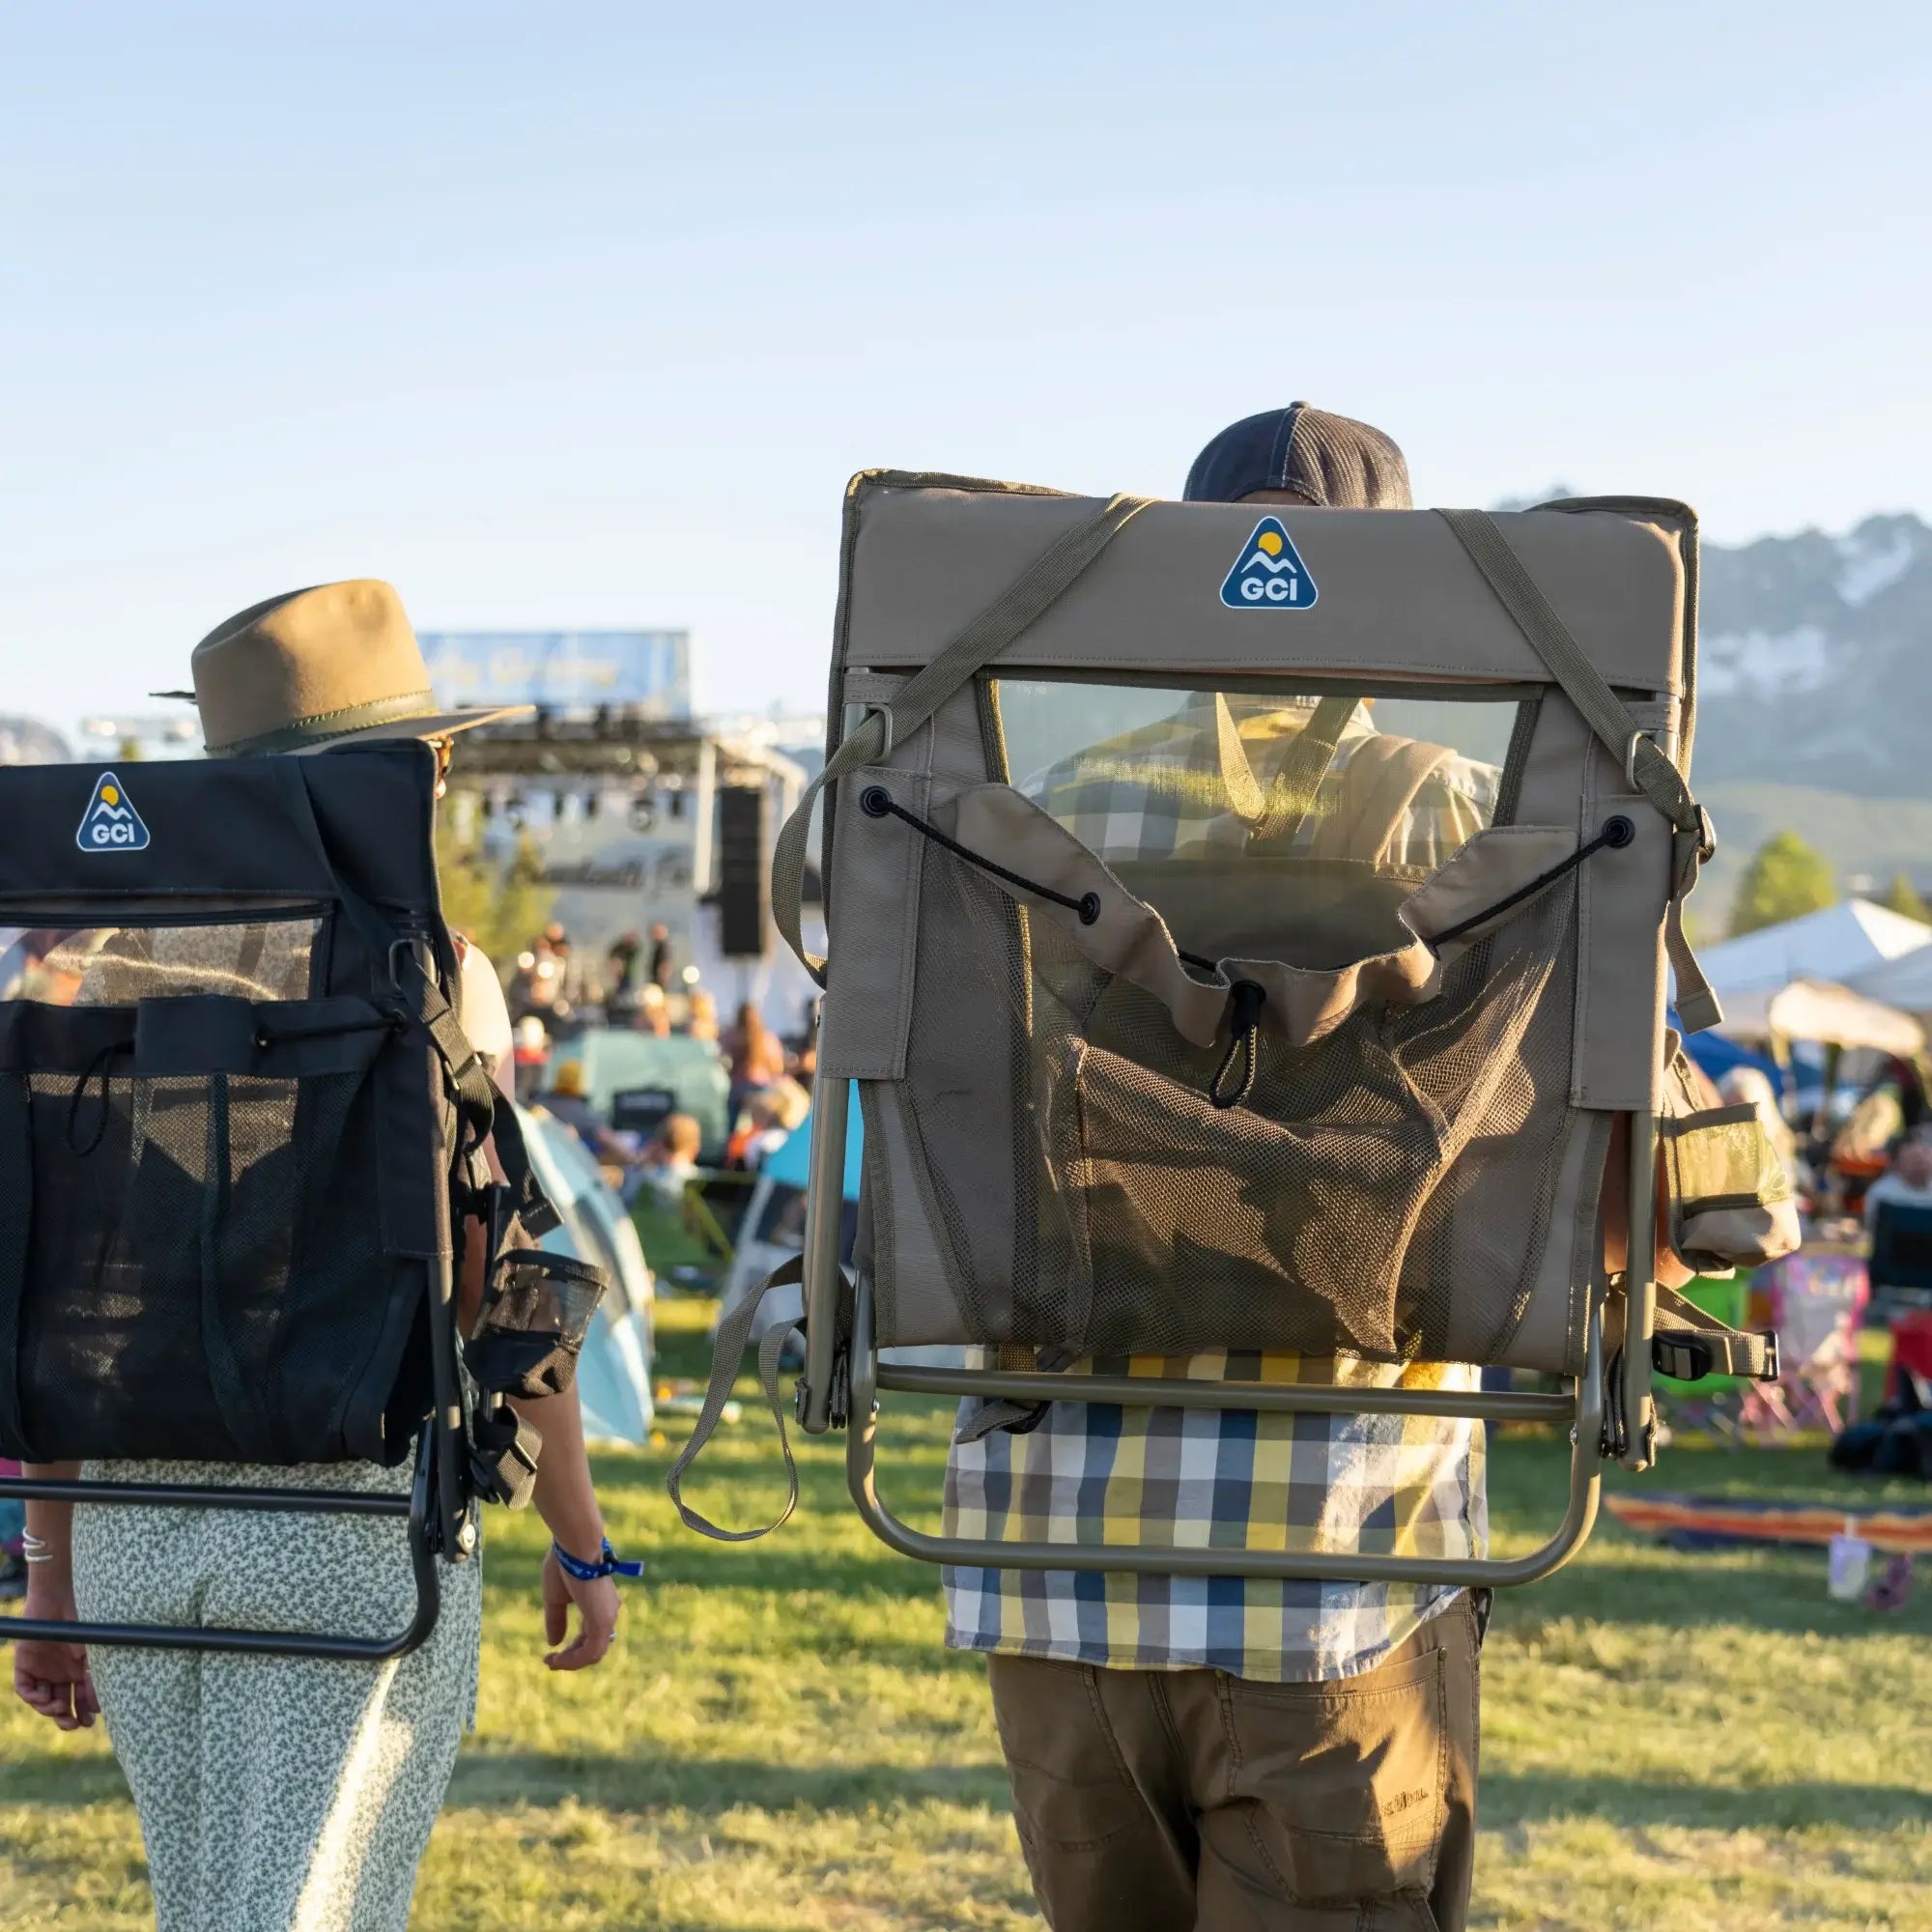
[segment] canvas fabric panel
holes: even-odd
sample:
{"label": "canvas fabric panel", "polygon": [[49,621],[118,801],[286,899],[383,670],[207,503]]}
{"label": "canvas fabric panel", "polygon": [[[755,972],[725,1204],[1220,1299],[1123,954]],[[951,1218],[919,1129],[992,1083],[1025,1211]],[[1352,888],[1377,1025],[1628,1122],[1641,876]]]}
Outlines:
{"label": "canvas fabric panel", "polygon": [[[999,685],[1037,672],[1251,679],[1364,679],[1443,693],[1461,679],[1538,692],[1510,772],[1511,822],[1479,827],[1421,867],[1374,847],[1366,775],[1288,860],[1302,904],[1344,908],[1319,928],[1338,956],[1307,963],[1308,939],[1276,923],[1271,947],[1231,952],[1202,935],[1208,910],[1240,901],[1209,868],[1144,867],[1145,821],[1116,850],[1085,825],[1049,839],[1023,773],[1009,786],[987,739],[988,690],[963,689],[873,764],[839,774],[828,814],[830,966],[821,1067],[865,1083],[868,1247],[881,1344],[977,1342],[1062,1351],[1180,1353],[1215,1346],[1577,1369],[1585,1307],[1599,1287],[1597,1190],[1610,1111],[1647,1105],[1662,1042],[1662,912],[1671,890],[1672,832],[1650,796],[1632,790],[1448,527],[1432,514],[1288,512],[1283,520],[1321,594],[1291,617],[1177,603],[1182,585],[1219,582],[1255,524],[1253,507],[1154,504],[1140,510],[1058,600],[996,655]],[[1054,541],[1094,516],[1098,499],[859,479],[850,507],[837,696],[888,708],[899,684],[880,669],[926,665]],[[1635,724],[1670,746],[1688,675],[1687,535],[1661,517],[1583,509],[1497,520],[1601,674],[1621,689]],[[1235,1046],[1226,1002],[1237,975],[1265,990],[1248,1093],[1232,1108],[1216,1104],[1216,1066]],[[1615,816],[1628,817],[1634,838],[1538,885]],[[1297,1015],[1296,974],[1367,980]],[[1016,888],[907,826],[903,813],[1023,877]],[[1115,916],[1139,922],[1128,954],[1160,959],[1153,976],[1103,943]],[[1096,923],[1026,889],[1025,879],[1104,902]],[[1520,886],[1528,900],[1467,932],[1456,920]],[[1265,704],[1261,683],[1233,683],[1227,703]],[[871,786],[898,811],[872,816],[859,803]],[[1182,961],[1190,932],[1217,966]]]}
{"label": "canvas fabric panel", "polygon": [[[1217,591],[1259,521],[1256,506],[1161,502],[1144,509],[1073,587],[1002,654],[1001,668],[1172,669],[1183,638],[1187,667],[1205,672],[1312,670],[1549,683],[1550,677],[1439,517],[1431,512],[1275,509],[1320,590],[1313,607],[1291,614],[1226,608]],[[857,529],[839,659],[848,668],[887,668],[925,664],[965,622],[996,598],[1045,544],[1095,513],[1100,498],[1013,496],[998,488],[910,489],[864,483],[854,498]],[[1545,511],[1502,514],[1496,520],[1551,599],[1573,619],[1579,640],[1611,683],[1653,694],[1680,691],[1684,571],[1675,535],[1657,524],[1613,514]]]}

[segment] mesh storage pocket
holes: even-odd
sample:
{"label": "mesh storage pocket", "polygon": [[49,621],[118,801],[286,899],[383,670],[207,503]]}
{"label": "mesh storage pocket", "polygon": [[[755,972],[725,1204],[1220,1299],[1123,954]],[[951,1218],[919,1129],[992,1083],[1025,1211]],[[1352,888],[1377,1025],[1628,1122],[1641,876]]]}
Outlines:
{"label": "mesh storage pocket", "polygon": [[[31,1009],[10,1028],[7,1123],[0,1172],[18,1201],[0,1285],[7,1338],[16,1340],[18,1432],[42,1458],[120,1457],[289,1463],[385,1453],[382,1442],[346,1443],[344,1415],[388,1333],[397,1268],[384,1255],[372,1203],[379,1193],[380,1144],[370,1073],[388,1023],[361,1002],[274,1003],[184,997],[127,1008]],[[266,1044],[265,1026],[293,1029],[294,1045]]]}
{"label": "mesh storage pocket", "polygon": [[1075,1077],[1081,1155],[1082,1224],[1093,1289],[1084,1343],[1095,1352],[1273,1347],[1319,1354],[1393,1354],[1395,1287],[1409,1228],[1440,1167],[1442,1136],[1363,1018],[1309,1053],[1269,1053],[1250,1103],[1217,1109],[1199,1079],[1179,1080],[1099,1045],[1080,1048]]}

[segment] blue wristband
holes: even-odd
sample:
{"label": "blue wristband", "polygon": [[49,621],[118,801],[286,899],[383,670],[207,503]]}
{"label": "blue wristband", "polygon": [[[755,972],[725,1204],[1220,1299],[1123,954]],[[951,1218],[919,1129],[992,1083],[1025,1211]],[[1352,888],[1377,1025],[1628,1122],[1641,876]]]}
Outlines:
{"label": "blue wristband", "polygon": [[579,1580],[595,1580],[613,1576],[631,1578],[642,1578],[643,1567],[640,1561],[618,1560],[608,1538],[603,1541],[601,1561],[586,1562],[573,1555],[554,1540],[552,1548],[559,1566],[566,1574]]}

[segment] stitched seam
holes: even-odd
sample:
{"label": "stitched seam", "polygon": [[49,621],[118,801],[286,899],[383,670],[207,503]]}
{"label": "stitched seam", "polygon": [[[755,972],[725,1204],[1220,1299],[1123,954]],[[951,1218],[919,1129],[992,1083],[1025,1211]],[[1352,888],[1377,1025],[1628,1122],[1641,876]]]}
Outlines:
{"label": "stitched seam", "polygon": [[1229,1673],[1217,1673],[1216,1692],[1228,1752],[1228,1765],[1225,1782],[1225,1799],[1231,1803],[1236,1797],[1236,1784],[1243,1760],[1238,1731],[1234,1719],[1231,1681]]}
{"label": "stitched seam", "polygon": [[1112,1758],[1119,1777],[1136,1796],[1140,1795],[1104,1706],[1095,1666],[1084,1664],[1081,1668],[1084,1688],[1096,1724]]}
{"label": "stitched seam", "polygon": [[[1548,692],[1561,696],[1561,684],[1539,664],[1534,668],[1491,661],[1473,667],[1465,660],[1457,663],[1419,660],[1389,661],[1350,668],[1347,675],[1362,678],[1400,677],[1420,672],[1440,672],[1462,682],[1500,682],[1539,686]],[[1064,669],[1159,670],[1160,662],[1132,657],[1088,655],[1068,653],[1028,662],[1002,663],[1009,677],[1041,676],[1052,682],[1054,672]],[[1243,675],[1259,669],[1285,675],[1304,670],[1312,674],[1335,674],[1331,667],[1316,663],[1284,665],[1279,656],[1259,650],[1225,651],[1221,656],[1194,663],[1189,670],[1203,674],[1228,669]],[[1628,690],[1665,690],[1673,699],[1679,693],[1651,676],[1619,669],[1605,674],[1620,697]],[[932,659],[908,657],[903,660],[917,671]],[[895,653],[881,651],[875,655],[890,663]]]}
{"label": "stitched seam", "polygon": [[1276,1864],[1255,1824],[1253,1814],[1255,1806],[1252,1802],[1242,1807],[1242,1822],[1260,1860],[1284,1896],[1293,1899],[1293,1893],[1292,1885]]}
{"label": "stitched seam", "polygon": [[[1447,1706],[1447,1655],[1439,1648],[1436,1653],[1439,1665],[1435,1702],[1438,1727],[1436,1789],[1432,1832],[1429,1835],[1425,1889],[1434,1886],[1446,1819],[1450,1747],[1450,1729]],[[1473,1640],[1472,1625],[1469,1634]]]}

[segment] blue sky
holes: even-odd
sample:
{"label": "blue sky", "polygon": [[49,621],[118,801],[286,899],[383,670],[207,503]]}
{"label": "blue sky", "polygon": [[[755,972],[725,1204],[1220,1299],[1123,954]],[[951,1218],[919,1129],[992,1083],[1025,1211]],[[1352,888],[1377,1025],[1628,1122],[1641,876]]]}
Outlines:
{"label": "blue sky", "polygon": [[0,707],[55,719],[183,679],[192,642],[229,611],[297,583],[357,574],[390,577],[420,626],[691,625],[704,700],[732,708],[821,696],[844,477],[880,463],[1175,495],[1197,443],[1231,416],[1301,396],[1381,423],[1405,443],[1422,501],[1490,501],[1557,482],[1688,497],[1725,540],[1932,504],[1928,478],[1926,123],[1932,116],[1932,10],[1899,5],[1495,5],[827,7],[435,4],[66,5],[0,14]]}

